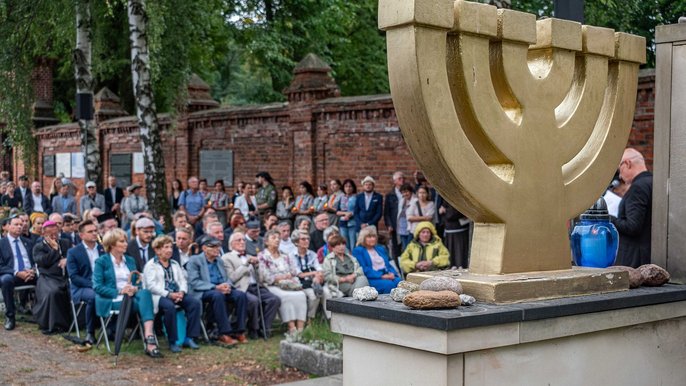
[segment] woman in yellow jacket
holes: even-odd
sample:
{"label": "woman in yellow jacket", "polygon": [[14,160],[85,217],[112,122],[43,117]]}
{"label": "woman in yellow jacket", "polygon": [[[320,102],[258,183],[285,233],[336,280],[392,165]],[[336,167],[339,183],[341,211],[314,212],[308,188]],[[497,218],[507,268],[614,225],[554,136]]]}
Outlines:
{"label": "woman in yellow jacket", "polygon": [[416,227],[414,233],[414,237],[400,257],[400,265],[402,270],[406,273],[444,269],[449,266],[449,251],[443,244],[435,229],[434,225],[427,221],[419,223]]}

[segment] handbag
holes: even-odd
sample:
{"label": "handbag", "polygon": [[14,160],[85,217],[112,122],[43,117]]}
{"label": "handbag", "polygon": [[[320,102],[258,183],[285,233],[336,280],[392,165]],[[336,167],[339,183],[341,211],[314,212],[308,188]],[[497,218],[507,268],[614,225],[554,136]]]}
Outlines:
{"label": "handbag", "polygon": [[295,291],[303,289],[303,288],[302,284],[298,281],[297,281],[290,279],[288,280],[280,280],[277,284],[280,289],[288,291]]}

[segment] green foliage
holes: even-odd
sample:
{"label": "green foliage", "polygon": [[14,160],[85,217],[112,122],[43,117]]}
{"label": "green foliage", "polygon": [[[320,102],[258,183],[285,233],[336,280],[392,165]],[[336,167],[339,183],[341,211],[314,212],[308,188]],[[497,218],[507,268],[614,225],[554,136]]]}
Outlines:
{"label": "green foliage", "polygon": [[382,33],[376,28],[377,4],[376,0],[363,0],[355,2],[340,0],[301,0],[285,2],[250,0],[225,1],[232,38],[237,51],[220,69],[215,78],[219,87],[215,88],[215,95],[226,101],[262,102],[284,100],[283,91],[291,83],[293,67],[308,53],[314,53],[330,64],[343,95],[370,94],[388,92],[388,86],[385,57],[385,42]]}

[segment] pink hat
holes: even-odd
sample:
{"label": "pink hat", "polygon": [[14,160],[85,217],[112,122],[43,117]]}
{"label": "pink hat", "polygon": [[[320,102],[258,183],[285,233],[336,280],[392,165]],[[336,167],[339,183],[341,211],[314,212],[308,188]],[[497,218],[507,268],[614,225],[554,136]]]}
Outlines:
{"label": "pink hat", "polygon": [[44,228],[51,226],[57,226],[57,224],[53,221],[47,220],[49,221],[45,221],[42,226]]}

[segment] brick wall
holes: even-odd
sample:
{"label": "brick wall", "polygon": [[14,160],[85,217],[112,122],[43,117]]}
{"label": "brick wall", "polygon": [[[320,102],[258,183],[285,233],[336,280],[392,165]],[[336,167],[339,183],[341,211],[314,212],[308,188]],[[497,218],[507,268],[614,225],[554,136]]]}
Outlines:
{"label": "brick wall", "polygon": [[[404,142],[390,96],[386,95],[351,97],[339,97],[329,75],[318,68],[308,74],[307,68],[300,67],[296,76],[298,86],[287,89],[290,102],[246,107],[215,107],[207,103],[209,87],[199,86],[197,79],[193,85],[196,99],[202,103],[189,102],[188,112],[180,115],[172,127],[169,116],[162,115],[159,122],[166,131],[163,136],[166,170],[169,186],[175,177],[185,182],[189,176],[199,174],[200,150],[232,150],[234,154],[234,181],[252,181],[259,171],[269,171],[279,187],[285,184],[293,186],[304,179],[315,185],[336,178],[353,178],[358,185],[364,176],[371,175],[377,180],[377,191],[384,192],[390,191],[392,172],[399,170],[410,176],[417,167]],[[135,116],[122,116],[98,122],[104,173],[110,174],[109,159],[110,154],[141,152]],[[635,117],[629,143],[644,153],[650,167],[652,163],[654,96],[654,72],[641,72]],[[42,127],[37,130],[39,161],[44,155],[80,150],[77,124]],[[108,111],[117,111],[116,98],[108,91]],[[144,181],[143,174],[134,174],[131,179],[139,184]],[[48,189],[53,177],[43,177],[44,186]],[[102,116],[99,112],[96,96],[96,116]],[[84,182],[74,179],[80,187]]]}

